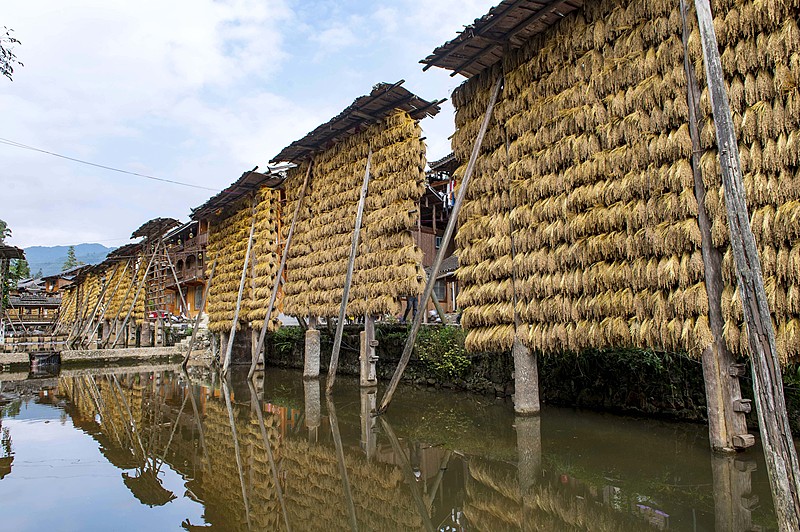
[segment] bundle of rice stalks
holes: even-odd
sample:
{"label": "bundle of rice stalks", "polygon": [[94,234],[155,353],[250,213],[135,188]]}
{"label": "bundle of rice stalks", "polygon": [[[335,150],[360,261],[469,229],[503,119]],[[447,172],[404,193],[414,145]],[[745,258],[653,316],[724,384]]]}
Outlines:
{"label": "bundle of rice stalks", "polygon": [[[421,252],[415,244],[411,232],[417,225],[419,199],[424,191],[425,150],[419,126],[408,114],[398,111],[383,120],[321,152],[315,157],[312,182],[297,224],[287,267],[287,280],[285,286],[285,312],[293,315],[338,316],[352,239],[359,195],[370,147],[372,147],[371,175],[347,314],[351,315],[399,313],[399,298],[419,293],[422,289]],[[288,227],[307,167],[292,169],[286,183],[287,203],[283,216],[284,232]]]}

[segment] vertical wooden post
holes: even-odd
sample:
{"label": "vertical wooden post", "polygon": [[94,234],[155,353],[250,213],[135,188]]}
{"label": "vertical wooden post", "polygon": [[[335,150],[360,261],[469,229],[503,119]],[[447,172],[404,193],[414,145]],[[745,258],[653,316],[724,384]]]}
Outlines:
{"label": "vertical wooden post", "polygon": [[313,159],[309,164],[293,215],[289,230],[282,254],[279,268],[276,274],[274,285],[271,294],[263,326],[259,336],[254,358],[251,360],[251,367],[248,375],[251,380],[255,372],[257,363],[261,356],[268,327],[268,324],[271,319],[282,277],[288,258],[288,254],[303,201],[305,197],[312,173]]}
{"label": "vertical wooden post", "polygon": [[358,251],[358,245],[367,193],[370,176],[372,152],[372,148],[370,146],[356,216],[354,233],[353,234],[345,282],[332,352],[326,384],[326,394],[332,393],[333,387],[335,382],[346,312],[353,272],[355,259]]}
{"label": "vertical wooden post", "polygon": [[231,360],[232,352],[241,305],[244,287],[247,275],[247,267],[252,248],[255,226],[255,216],[257,201],[254,194],[252,205],[252,217],[247,248],[244,260],[240,281],[236,305],[227,344],[223,366],[223,375],[227,375]]}
{"label": "vertical wooden post", "polygon": [[360,387],[373,387],[377,386],[377,378],[375,366],[377,359],[375,355],[375,348],[377,345],[375,338],[375,316],[368,314],[364,316],[364,329],[360,334]]}
{"label": "vertical wooden post", "polygon": [[[447,248],[452,240],[461,206],[464,200],[471,176],[474,170],[478,157],[503,81],[502,75],[496,82],[477,138],[464,176],[460,185],[456,200],[439,249],[431,269],[432,272],[438,272],[440,268]],[[422,323],[422,319],[426,312],[418,312],[408,336],[402,355],[391,381],[382,399],[379,411],[381,413],[386,411],[410,358],[416,338]],[[427,302],[431,296],[436,275],[432,275],[428,278],[421,302]]]}
{"label": "vertical wooden post", "polygon": [[202,300],[195,321],[187,352],[183,360],[181,366],[185,369],[190,358],[196,337],[202,313],[204,312],[205,306],[210,290],[211,284],[215,274],[219,252],[217,252],[213,261],[211,271],[204,290]]}
{"label": "vertical wooden post", "polygon": [[739,155],[709,0],[695,0],[695,4],[703,49],[705,70],[710,94],[723,179],[725,202],[728,216],[731,246],[736,266],[737,278],[748,335],[753,373],[754,392],[760,429],[778,523],[781,530],[800,530],[800,470],[786,411],[780,359],[777,351],[774,331],[764,285],[757,245],[751,228],[740,165]]}
{"label": "vertical wooden post", "polygon": [[735,361],[727,346],[723,335],[724,323],[721,307],[723,284],[721,272],[722,254],[714,247],[711,232],[711,223],[705,204],[706,190],[700,166],[702,150],[699,128],[700,89],[689,57],[688,46],[689,32],[686,0],[680,0],[683,25],[684,67],[687,78],[687,100],[689,112],[689,129],[693,147],[692,156],[695,195],[698,205],[698,224],[701,235],[701,248],[704,265],[705,283],[709,304],[709,324],[714,342],[703,350],[702,359],[707,405],[710,444],[713,450],[721,452],[732,451],[737,447],[734,440],[746,446],[754,444],[754,438],[748,438],[745,414],[734,411],[734,405],[741,401],[741,391],[738,377],[732,376],[730,370]]}
{"label": "vertical wooden post", "polygon": [[371,461],[377,450],[377,442],[375,432],[376,419],[375,412],[377,401],[377,390],[374,388],[362,388],[360,392],[361,447],[364,449],[367,461]]}

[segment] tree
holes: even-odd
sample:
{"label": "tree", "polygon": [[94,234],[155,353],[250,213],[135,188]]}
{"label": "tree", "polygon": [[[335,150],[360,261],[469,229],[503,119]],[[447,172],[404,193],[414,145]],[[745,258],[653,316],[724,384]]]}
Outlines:
{"label": "tree", "polygon": [[35,279],[40,279],[43,277],[43,273],[41,267],[36,273],[34,276]]}
{"label": "tree", "polygon": [[75,267],[79,265],[79,261],[77,259],[75,252],[75,246],[69,246],[67,253],[67,258],[63,264],[62,271],[68,270]]}
{"label": "tree", "polygon": [[15,284],[20,281],[31,277],[30,268],[27,261],[21,259],[17,259],[12,261],[12,265],[9,271],[9,276]]}
{"label": "tree", "polygon": [[5,243],[5,239],[11,236],[12,232],[5,221],[0,220],[0,244]]}
{"label": "tree", "polygon": [[4,26],[2,32],[0,32],[0,73],[13,82],[14,65],[24,66],[24,64],[17,59],[17,57],[12,50],[12,45],[21,43],[20,41],[11,35],[12,30]]}

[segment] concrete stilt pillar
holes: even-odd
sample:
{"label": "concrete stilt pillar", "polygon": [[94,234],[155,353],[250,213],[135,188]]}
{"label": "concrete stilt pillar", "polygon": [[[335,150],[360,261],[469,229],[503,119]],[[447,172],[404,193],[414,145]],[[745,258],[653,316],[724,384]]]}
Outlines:
{"label": "concrete stilt pillar", "polygon": [[375,455],[377,448],[377,441],[375,431],[375,427],[377,420],[375,416],[377,401],[377,388],[362,388],[360,391],[361,417],[361,439],[360,444],[366,455],[367,460],[371,460]]}
{"label": "concrete stilt pillar", "polygon": [[524,497],[537,482],[541,474],[542,449],[541,440],[541,418],[537,416],[515,416],[515,424],[517,439],[518,463],[518,477],[521,495]]}
{"label": "concrete stilt pillar", "polygon": [[320,353],[321,349],[320,340],[320,331],[316,329],[317,323],[316,317],[309,317],[309,327],[305,335],[304,377],[304,379],[315,379],[319,377],[320,371]]}
{"label": "concrete stilt pillar", "polygon": [[360,334],[360,387],[373,387],[377,386],[377,378],[376,367],[378,358],[375,353],[375,349],[378,343],[375,337],[375,317],[368,314],[365,318],[365,325],[364,330]]}
{"label": "concrete stilt pillar", "polygon": [[306,379],[304,383],[305,413],[305,423],[308,430],[309,437],[309,441],[314,443],[318,441],[318,430],[321,425],[321,410],[320,383],[318,379]]}
{"label": "concrete stilt pillar", "polygon": [[523,415],[532,415],[537,414],[541,411],[539,397],[538,374],[538,367],[536,355],[527,348],[518,337],[515,337],[512,351],[514,362],[514,380],[515,384],[514,405],[515,413]]}

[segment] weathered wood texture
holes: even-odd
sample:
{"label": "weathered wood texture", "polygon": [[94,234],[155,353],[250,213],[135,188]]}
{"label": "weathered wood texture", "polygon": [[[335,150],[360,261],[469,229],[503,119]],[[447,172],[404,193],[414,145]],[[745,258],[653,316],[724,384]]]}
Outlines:
{"label": "weathered wood texture", "polygon": [[739,290],[747,326],[754,380],[754,390],[760,429],[778,523],[782,530],[800,530],[800,469],[788,421],[783,390],[781,363],[777,349],[767,296],[765,290],[757,244],[751,228],[741,170],[739,154],[710,5],[708,0],[694,0],[701,35],[706,76],[709,88],[716,132],[728,219]]}

